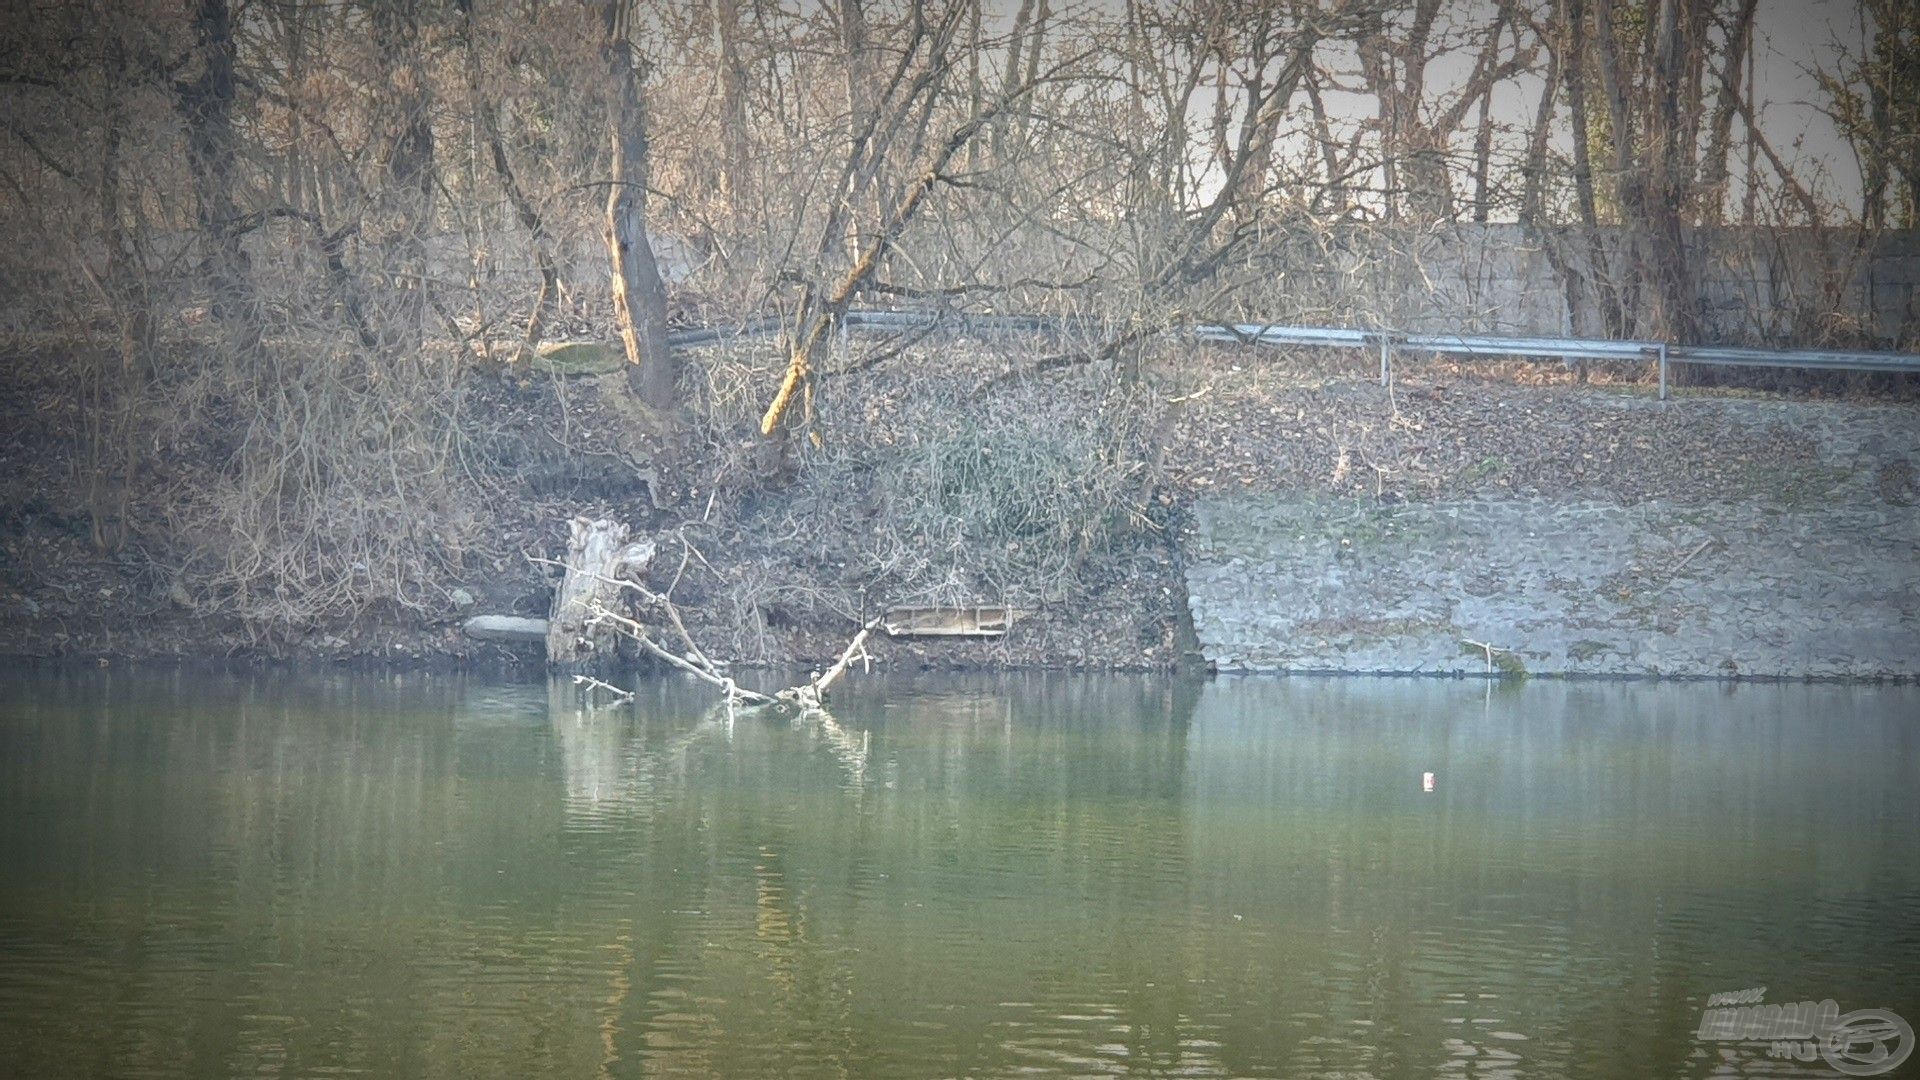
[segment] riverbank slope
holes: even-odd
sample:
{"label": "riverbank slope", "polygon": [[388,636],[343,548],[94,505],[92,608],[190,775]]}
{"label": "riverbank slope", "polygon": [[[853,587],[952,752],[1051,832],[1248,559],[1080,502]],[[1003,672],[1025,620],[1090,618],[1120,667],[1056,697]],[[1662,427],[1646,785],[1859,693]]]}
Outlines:
{"label": "riverbank slope", "polygon": [[[670,425],[635,412],[612,376],[505,378],[475,372],[464,399],[478,423],[457,513],[456,559],[438,561],[394,592],[407,603],[314,610],[237,603],[204,568],[242,538],[170,530],[170,500],[220,470],[218,417],[155,459],[130,504],[130,542],[110,556],[95,549],[75,464],[80,412],[60,377],[18,362],[3,397],[8,429],[0,453],[0,654],[111,658],[241,656],[320,661],[529,662],[527,653],[466,640],[457,627],[473,612],[543,614],[566,520],[579,513],[620,518],[661,540],[661,566],[705,651],[746,663],[812,663],[835,654],[858,621],[891,603],[1001,603],[1027,613],[1004,640],[879,641],[875,659],[896,666],[1162,669],[1197,653],[1221,669],[1483,671],[1496,659],[1462,644],[1477,640],[1532,674],[1913,675],[1920,409],[1868,390],[1826,400],[1701,391],[1656,403],[1636,371],[1597,371],[1589,382],[1560,367],[1403,362],[1390,389],[1354,359],[1221,346],[1156,357],[1139,384],[1085,363],[1036,369],[1035,355],[995,343],[934,339],[858,356],[823,386],[791,478],[773,483],[757,464],[751,420],[777,360],[764,345],[698,356],[685,417]],[[1198,642],[1186,633],[1189,587]]]}

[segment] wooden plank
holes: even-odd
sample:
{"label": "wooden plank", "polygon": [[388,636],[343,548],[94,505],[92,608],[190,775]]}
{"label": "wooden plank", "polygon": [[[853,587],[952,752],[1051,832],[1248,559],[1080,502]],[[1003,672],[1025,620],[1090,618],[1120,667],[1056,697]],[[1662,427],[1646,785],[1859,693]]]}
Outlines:
{"label": "wooden plank", "polygon": [[981,605],[964,607],[924,606],[894,608],[888,611],[881,623],[891,637],[1002,637],[1023,613],[1007,607]]}

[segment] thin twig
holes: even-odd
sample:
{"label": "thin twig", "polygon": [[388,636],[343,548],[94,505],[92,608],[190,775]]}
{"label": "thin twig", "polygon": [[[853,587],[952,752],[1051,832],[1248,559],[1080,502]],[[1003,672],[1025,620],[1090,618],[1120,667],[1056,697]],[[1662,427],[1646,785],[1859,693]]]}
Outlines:
{"label": "thin twig", "polygon": [[758,704],[771,704],[775,699],[764,694],[741,687],[730,678],[709,667],[702,666],[688,659],[669,652],[652,640],[641,624],[634,620],[600,608],[587,620],[587,625],[607,624],[624,633],[653,655],[684,671],[723,690],[730,699],[737,698]]}
{"label": "thin twig", "polygon": [[609,704],[619,704],[632,701],[634,697],[633,693],[584,674],[576,674],[573,679],[575,685],[586,687],[586,700],[589,709],[597,708],[592,699],[593,692],[599,690],[615,695],[616,700]]}

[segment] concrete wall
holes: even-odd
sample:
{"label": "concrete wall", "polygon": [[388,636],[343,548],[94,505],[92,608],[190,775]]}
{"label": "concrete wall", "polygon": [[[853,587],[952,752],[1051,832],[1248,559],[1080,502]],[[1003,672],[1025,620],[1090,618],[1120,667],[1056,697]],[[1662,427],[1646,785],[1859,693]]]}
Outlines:
{"label": "concrete wall", "polygon": [[1471,494],[1429,502],[1395,504],[1282,496],[1248,496],[1202,501],[1182,539],[1192,621],[1205,658],[1218,670],[1484,674],[1490,659],[1469,640],[1498,647],[1493,666],[1534,674],[1717,677],[1920,677],[1920,490],[1911,463],[1920,459],[1920,414],[1909,408],[1749,402],[1690,402],[1674,407],[1738,410],[1775,425],[1780,437],[1817,439],[1818,458],[1792,465],[1793,475],[1750,475],[1745,490],[1722,501],[1622,503],[1595,491],[1525,498]]}
{"label": "concrete wall", "polygon": [[[1617,228],[1590,238],[1577,229],[1533,230],[1509,224],[1439,226],[1427,232],[1355,230],[1303,237],[1280,262],[1272,300],[1272,320],[1386,327],[1417,332],[1472,332],[1607,337],[1609,292],[1599,283],[1628,281],[1633,238]],[[1889,232],[1866,244],[1849,231],[1713,229],[1691,233],[1689,262],[1697,284],[1705,335],[1713,343],[1787,346],[1868,345],[1889,348],[1920,348],[1920,231]],[[1656,336],[1643,320],[1650,306],[1615,294],[1613,301],[1629,336]]]}

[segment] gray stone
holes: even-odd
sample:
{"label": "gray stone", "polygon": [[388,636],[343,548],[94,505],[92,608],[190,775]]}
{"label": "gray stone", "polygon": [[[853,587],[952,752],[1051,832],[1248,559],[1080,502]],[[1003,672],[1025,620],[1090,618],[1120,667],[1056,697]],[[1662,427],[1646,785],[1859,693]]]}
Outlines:
{"label": "gray stone", "polygon": [[[1462,639],[1492,643],[1532,674],[1873,677],[1920,675],[1920,508],[1868,503],[1864,489],[1812,513],[1740,501],[1681,508],[1656,501],[1629,507],[1595,501],[1522,499],[1403,505],[1394,512],[1393,529],[1363,528],[1378,511],[1368,503],[1240,498],[1200,503],[1186,553],[1194,626],[1206,654],[1223,672],[1279,665],[1291,670],[1485,673],[1487,657]],[[1920,452],[1920,423],[1891,426],[1911,452]],[[1351,549],[1326,545],[1327,535],[1352,536]]]}

